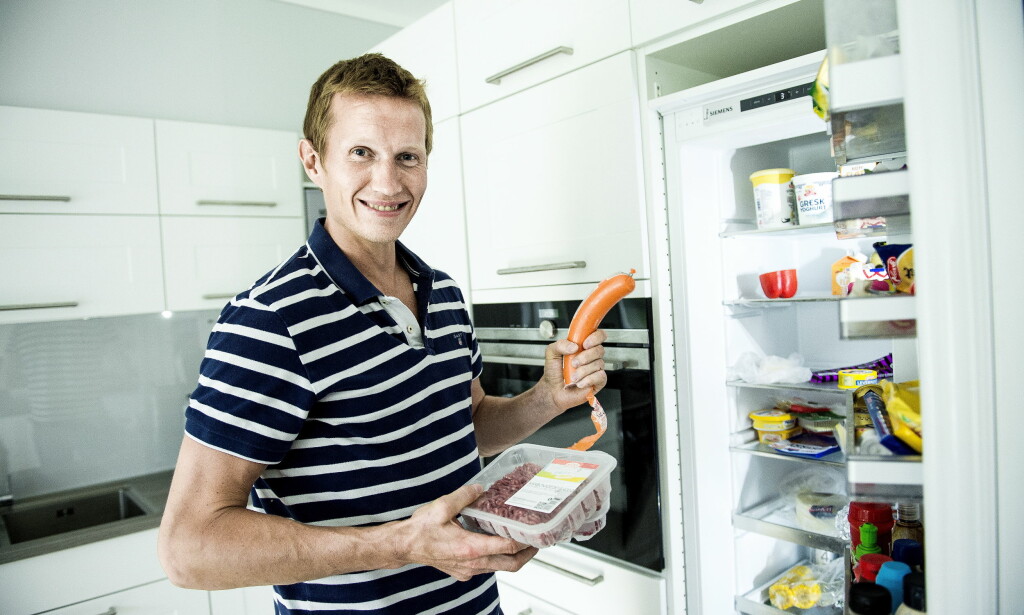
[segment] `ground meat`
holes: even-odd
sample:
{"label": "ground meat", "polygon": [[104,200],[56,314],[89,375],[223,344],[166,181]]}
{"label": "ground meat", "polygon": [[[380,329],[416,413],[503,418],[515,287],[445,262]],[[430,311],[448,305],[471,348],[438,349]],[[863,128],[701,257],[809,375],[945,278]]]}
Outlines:
{"label": "ground meat", "polygon": [[[488,533],[507,537],[533,546],[544,547],[569,540],[577,529],[601,513],[611,487],[603,484],[577,503],[562,522],[545,532],[526,532],[512,526],[498,526],[488,520],[465,517],[469,526]],[[543,469],[535,463],[524,463],[495,482],[472,504],[472,508],[526,525],[539,525],[556,518],[569,500],[563,501],[554,510],[546,513],[510,505],[505,502]],[[587,528],[590,536],[601,528],[595,524]]]}

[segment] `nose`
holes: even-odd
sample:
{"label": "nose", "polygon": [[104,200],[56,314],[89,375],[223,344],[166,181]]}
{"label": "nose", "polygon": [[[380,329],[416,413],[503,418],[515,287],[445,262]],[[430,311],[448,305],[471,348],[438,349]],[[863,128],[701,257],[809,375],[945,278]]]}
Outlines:
{"label": "nose", "polygon": [[379,161],[374,167],[372,174],[370,188],[375,192],[384,196],[395,196],[401,193],[403,189],[400,172],[396,163],[392,161]]}

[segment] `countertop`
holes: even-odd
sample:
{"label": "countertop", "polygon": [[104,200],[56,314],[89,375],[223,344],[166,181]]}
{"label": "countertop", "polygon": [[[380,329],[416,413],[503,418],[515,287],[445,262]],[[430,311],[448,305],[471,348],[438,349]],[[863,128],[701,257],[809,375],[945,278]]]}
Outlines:
{"label": "countertop", "polygon": [[[166,503],[173,471],[161,472],[103,483],[59,493],[33,497],[20,501],[16,499],[12,506],[0,512],[7,513],[35,507],[47,501],[68,499],[125,488],[146,514],[122,520],[33,540],[9,544],[6,535],[0,536],[0,565],[145,530],[158,527]],[[0,526],[0,534],[5,531]]]}

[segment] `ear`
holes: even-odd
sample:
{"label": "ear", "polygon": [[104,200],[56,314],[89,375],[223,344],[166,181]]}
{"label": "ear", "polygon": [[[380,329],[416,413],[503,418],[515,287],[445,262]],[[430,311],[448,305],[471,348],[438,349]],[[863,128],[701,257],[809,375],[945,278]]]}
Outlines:
{"label": "ear", "polygon": [[315,184],[322,189],[321,181],[323,174],[323,170],[319,153],[315,150],[311,141],[307,139],[303,139],[299,141],[298,153],[300,160],[308,178]]}

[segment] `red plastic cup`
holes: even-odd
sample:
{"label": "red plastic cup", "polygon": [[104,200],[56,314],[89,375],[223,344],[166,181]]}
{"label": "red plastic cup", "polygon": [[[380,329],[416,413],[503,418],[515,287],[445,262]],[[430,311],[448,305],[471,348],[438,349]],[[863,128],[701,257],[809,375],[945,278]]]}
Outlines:
{"label": "red plastic cup", "polygon": [[785,269],[761,274],[759,278],[762,289],[766,297],[773,299],[778,298],[791,298],[797,293],[797,273],[795,269]]}

